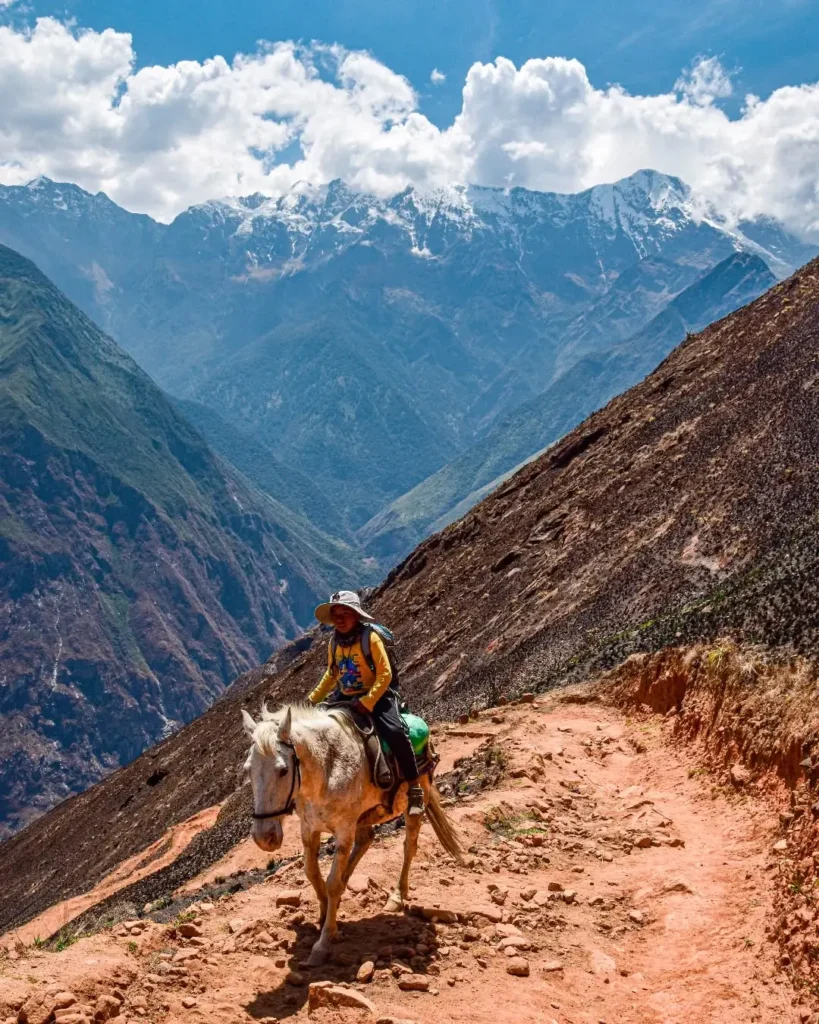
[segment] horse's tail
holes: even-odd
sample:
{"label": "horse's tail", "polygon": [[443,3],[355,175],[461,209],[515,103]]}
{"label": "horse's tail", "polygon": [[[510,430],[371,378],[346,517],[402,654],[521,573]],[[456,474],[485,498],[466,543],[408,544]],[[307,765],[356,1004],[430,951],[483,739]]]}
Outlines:
{"label": "horse's tail", "polygon": [[427,816],[439,841],[444,848],[459,864],[463,864],[463,850],[457,830],[443,808],[440,795],[434,782],[432,782],[426,800],[426,810]]}

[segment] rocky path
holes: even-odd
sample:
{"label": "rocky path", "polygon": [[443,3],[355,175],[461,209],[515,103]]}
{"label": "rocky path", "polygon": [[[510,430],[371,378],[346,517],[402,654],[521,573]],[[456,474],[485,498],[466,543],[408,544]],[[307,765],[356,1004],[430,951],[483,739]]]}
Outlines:
{"label": "rocky path", "polygon": [[91,1020],[178,1022],[336,1022],[386,1019],[474,1024],[735,1024],[810,1020],[778,966],[778,948],[765,939],[771,899],[772,813],[714,788],[682,750],[669,745],[661,719],[631,722],[609,708],[548,697],[537,703],[497,709],[468,724],[446,728],[439,741],[446,756],[480,749],[465,765],[462,783],[468,790],[502,769],[501,782],[457,801],[451,810],[464,835],[469,866],[461,869],[443,857],[430,830],[425,828],[416,866],[410,914],[389,917],[379,910],[399,868],[401,833],[378,842],[352,883],[334,963],[310,972],[301,965],[315,936],[316,903],[295,863],[253,888],[212,903],[202,901],[173,923],[135,922],[78,942],[57,954],[28,947],[0,960],[0,1020],[84,1024]]}

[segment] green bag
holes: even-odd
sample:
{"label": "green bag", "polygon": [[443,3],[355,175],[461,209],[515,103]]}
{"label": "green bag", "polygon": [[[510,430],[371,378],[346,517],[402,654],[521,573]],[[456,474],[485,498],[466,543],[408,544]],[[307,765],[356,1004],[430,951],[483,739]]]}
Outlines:
{"label": "green bag", "polygon": [[[430,730],[428,725],[422,718],[410,713],[403,713],[402,717],[408,729],[411,742],[416,755],[422,754],[426,748],[429,741]],[[381,747],[384,753],[390,753],[390,748],[387,742],[381,737]]]}

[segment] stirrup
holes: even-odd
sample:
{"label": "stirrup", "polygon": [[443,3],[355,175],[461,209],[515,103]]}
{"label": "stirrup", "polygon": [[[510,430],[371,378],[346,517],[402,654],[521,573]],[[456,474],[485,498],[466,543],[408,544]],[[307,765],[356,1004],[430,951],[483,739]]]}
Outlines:
{"label": "stirrup", "polygon": [[418,785],[413,785],[408,788],[408,800],[407,813],[412,816],[420,815],[424,814],[425,809],[424,800],[424,796],[422,787]]}

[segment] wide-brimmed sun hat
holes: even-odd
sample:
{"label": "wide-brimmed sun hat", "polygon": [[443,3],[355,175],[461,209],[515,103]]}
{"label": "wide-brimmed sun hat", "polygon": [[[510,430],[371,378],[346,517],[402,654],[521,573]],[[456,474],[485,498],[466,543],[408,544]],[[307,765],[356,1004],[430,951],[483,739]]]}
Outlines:
{"label": "wide-brimmed sun hat", "polygon": [[334,625],[331,615],[331,609],[335,606],[342,606],[348,608],[356,613],[362,621],[371,622],[375,621],[373,617],[363,609],[358,593],[348,590],[341,590],[331,595],[329,601],[321,604],[315,609],[315,616],[323,625]]}

